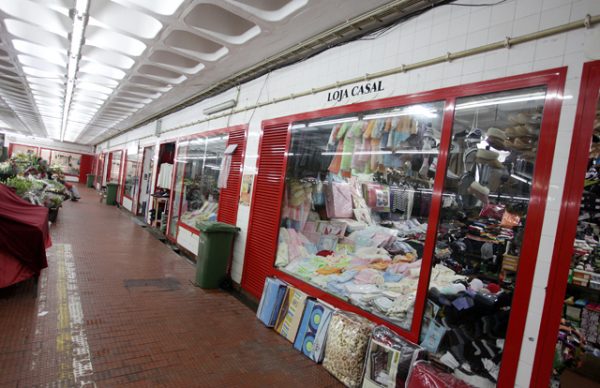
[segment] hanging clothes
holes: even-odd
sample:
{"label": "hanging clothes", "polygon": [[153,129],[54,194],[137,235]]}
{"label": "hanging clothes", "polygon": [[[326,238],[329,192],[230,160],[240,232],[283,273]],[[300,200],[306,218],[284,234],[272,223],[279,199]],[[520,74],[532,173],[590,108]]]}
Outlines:
{"label": "hanging clothes", "polygon": [[[330,139],[332,135],[337,142],[337,145],[335,155],[330,164],[328,170],[332,173],[337,175],[340,172],[342,159],[342,154],[344,150],[344,139],[347,131],[350,126],[350,123],[343,123],[342,125],[333,129]],[[331,141],[328,143],[333,144]]]}
{"label": "hanging clothes", "polygon": [[342,154],[340,169],[343,176],[350,177],[351,173],[352,162],[356,140],[359,135],[362,135],[362,131],[361,131],[363,123],[360,121],[352,123],[348,126],[345,132],[344,140],[344,144]]}
{"label": "hanging clothes", "polygon": [[386,121],[382,119],[377,120],[372,131],[371,136],[371,148],[372,152],[370,162],[370,172],[376,172],[383,159],[381,154],[379,153],[382,136]]}
{"label": "hanging clothes", "polygon": [[168,189],[170,189],[172,180],[173,166],[173,164],[167,163],[163,163],[162,165],[161,163],[157,182],[157,187]]}

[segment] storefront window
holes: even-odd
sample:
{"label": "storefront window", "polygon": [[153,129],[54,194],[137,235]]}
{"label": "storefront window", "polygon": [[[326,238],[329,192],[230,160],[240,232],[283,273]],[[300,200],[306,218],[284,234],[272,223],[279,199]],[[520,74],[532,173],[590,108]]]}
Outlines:
{"label": "storefront window", "polygon": [[289,151],[277,255],[275,265],[279,269],[410,331],[431,200],[433,181],[436,171],[444,102],[435,102],[317,120],[293,124]]}
{"label": "storefront window", "polygon": [[452,138],[444,186],[433,265],[431,272],[427,306],[421,335],[422,345],[453,369],[455,375],[475,386],[485,386],[496,383],[511,309],[513,291],[521,257],[521,250],[532,184],[546,90],[540,87],[456,99]]}
{"label": "storefront window", "polygon": [[[223,158],[227,142],[227,136],[220,135],[216,136],[196,138],[180,143],[177,160],[176,192],[173,209],[173,218],[180,213],[179,223],[195,229],[197,221],[210,220],[216,220],[220,190],[217,186],[221,163]],[[175,224],[173,220],[172,231]]]}
{"label": "storefront window", "polygon": [[138,174],[139,163],[137,154],[127,155],[126,169],[125,170],[124,195],[132,199],[134,198],[138,184],[139,179]]}
{"label": "storefront window", "polygon": [[111,165],[109,166],[110,170],[110,172],[109,181],[113,183],[119,183],[119,178],[121,163],[122,151],[116,151],[111,154]]}
{"label": "storefront window", "polygon": [[594,131],[592,136],[575,238],[573,245],[570,268],[561,322],[556,343],[552,377],[553,383],[557,386],[580,378],[583,384],[591,383],[590,379],[595,379],[597,367],[600,361],[600,204],[600,99],[596,105],[596,113],[593,124]]}
{"label": "storefront window", "polygon": [[40,157],[48,162],[50,161],[51,157],[51,150],[45,149],[41,149],[40,152]]}
{"label": "storefront window", "polygon": [[50,157],[52,167],[57,167],[61,169],[64,174],[68,175],[79,176],[80,173],[81,155],[79,154],[53,150],[51,150]]}
{"label": "storefront window", "polygon": [[13,144],[11,150],[11,156],[15,156],[19,154],[32,155],[36,155],[38,151],[37,147],[30,146],[17,144]]}

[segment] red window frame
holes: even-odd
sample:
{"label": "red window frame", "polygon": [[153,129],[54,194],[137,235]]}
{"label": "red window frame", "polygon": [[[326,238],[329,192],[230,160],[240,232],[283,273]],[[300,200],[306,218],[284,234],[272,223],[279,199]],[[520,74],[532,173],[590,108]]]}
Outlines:
{"label": "red window frame", "polygon": [[[178,138],[176,147],[175,158],[176,160],[180,155],[180,144],[184,141],[192,140],[197,138],[221,135],[228,135],[236,131],[245,131],[244,144],[242,152],[242,166],[245,155],[245,144],[247,139],[248,125],[244,124],[230,127],[216,129]],[[173,208],[173,201],[172,197],[169,204],[169,215],[167,225],[166,235],[169,240],[173,242],[177,242],[178,233],[178,229],[173,237],[170,236],[171,220]],[[181,206],[177,214],[178,220],[176,228],[180,227],[196,235],[200,234],[199,230],[186,224],[180,222],[179,218],[181,215]],[[175,164],[173,175],[172,191],[171,197],[174,195],[178,167],[178,163],[176,161]],[[181,182],[180,204],[183,197],[183,182]],[[221,202],[221,196],[219,196],[219,202]],[[219,203],[219,208],[221,207],[221,204]],[[239,173],[241,176],[241,171]]]}
{"label": "red window frame", "polygon": [[[454,102],[458,98],[538,86],[547,86],[541,131],[545,135],[540,137],[524,240],[533,242],[522,247],[521,256],[533,259],[521,261],[513,299],[519,303],[513,302],[498,383],[498,387],[510,387],[514,386],[522,342],[542,227],[563,93],[566,76],[566,66],[537,72],[453,87],[331,108],[262,121],[263,133],[260,138],[258,167],[262,152],[262,142],[265,129],[287,127],[285,154],[289,151],[291,133],[289,127],[293,122],[378,109],[437,101],[446,101],[438,166],[438,171],[446,171],[454,109]],[[445,174],[437,174],[435,179],[431,207],[429,228],[427,234],[421,272],[411,330],[404,330],[384,320],[276,269],[274,265],[278,231],[253,231],[254,211],[251,210],[246,248],[247,253],[250,240],[255,238],[254,233],[260,234],[260,243],[274,249],[271,256],[253,260],[269,260],[268,273],[260,275],[276,276],[306,292],[336,306],[365,316],[377,323],[387,326],[412,342],[419,342],[422,317],[425,306],[440,207]],[[246,253],[242,278],[242,288],[258,298],[263,288],[248,288],[245,280],[252,268],[247,268],[248,254]],[[284,182],[283,176],[279,183],[279,204],[273,204],[272,216],[280,220]],[[257,186],[253,189],[252,204],[256,203]],[[287,158],[283,158],[283,171],[286,170]]]}
{"label": "red window frame", "polygon": [[585,177],[589,156],[590,143],[594,132],[594,121],[596,113],[596,105],[600,97],[600,61],[585,63],[583,68],[578,101],[567,168],[556,236],[561,238],[555,239],[547,288],[534,362],[531,383],[531,387],[548,387],[552,372],[555,349],[567,285],[567,280],[573,252],[573,242],[575,237]]}

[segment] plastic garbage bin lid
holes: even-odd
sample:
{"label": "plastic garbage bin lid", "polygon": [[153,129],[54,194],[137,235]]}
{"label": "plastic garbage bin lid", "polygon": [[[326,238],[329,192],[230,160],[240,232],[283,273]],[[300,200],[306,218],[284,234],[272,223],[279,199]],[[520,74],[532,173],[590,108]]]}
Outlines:
{"label": "plastic garbage bin lid", "polygon": [[241,229],[235,226],[220,222],[212,221],[200,221],[196,223],[196,227],[202,232],[208,233],[215,232],[236,233]]}

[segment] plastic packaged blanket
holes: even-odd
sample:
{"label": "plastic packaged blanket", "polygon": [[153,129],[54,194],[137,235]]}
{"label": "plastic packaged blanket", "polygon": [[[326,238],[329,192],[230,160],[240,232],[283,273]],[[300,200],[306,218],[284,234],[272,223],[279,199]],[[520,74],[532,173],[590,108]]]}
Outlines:
{"label": "plastic packaged blanket", "polygon": [[422,349],[417,345],[408,342],[404,340],[385,326],[377,326],[373,331],[369,345],[365,367],[365,372],[362,388],[387,388],[404,387],[408,376],[411,365],[415,362],[421,353]]}
{"label": "plastic packaged blanket", "polygon": [[355,314],[347,312],[335,312],[330,323],[326,342],[325,357],[323,363],[324,368],[335,377],[348,387],[359,387],[361,383],[366,350],[368,343],[374,324],[368,320]]}

